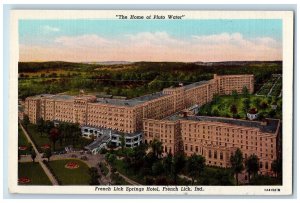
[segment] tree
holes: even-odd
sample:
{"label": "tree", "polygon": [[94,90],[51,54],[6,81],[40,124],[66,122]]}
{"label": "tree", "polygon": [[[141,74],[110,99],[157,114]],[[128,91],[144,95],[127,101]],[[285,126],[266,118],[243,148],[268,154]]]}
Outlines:
{"label": "tree", "polygon": [[123,153],[124,152],[125,144],[125,137],[123,133],[120,138],[121,143],[121,147]]}
{"label": "tree", "polygon": [[44,153],[45,158],[49,159],[48,160],[49,163],[50,159],[51,155],[52,157],[52,152],[50,148],[47,148],[45,151],[45,155]]}
{"label": "tree", "polygon": [[173,158],[172,154],[169,154],[168,152],[167,156],[163,159],[163,165],[164,171],[166,175],[169,175],[172,169],[173,159]]}
{"label": "tree", "polygon": [[271,168],[277,178],[278,177],[281,175],[282,171],[282,160],[280,159],[275,159],[277,160],[273,160],[273,162],[271,164]]}
{"label": "tree", "polygon": [[51,129],[54,128],[54,123],[51,121],[47,121],[49,120],[45,121],[44,126],[44,132],[47,134],[49,134]]}
{"label": "tree", "polygon": [[247,114],[250,108],[250,99],[247,98],[243,100],[243,109],[245,113],[246,114]]}
{"label": "tree", "polygon": [[267,102],[263,101],[260,103],[260,108],[262,109],[266,109],[268,106]]}
{"label": "tree", "polygon": [[156,176],[160,175],[163,171],[164,167],[163,169],[163,163],[162,165],[161,161],[159,161],[155,162],[152,166],[152,173]]}
{"label": "tree", "polygon": [[31,157],[33,162],[34,162],[37,155],[36,154],[35,150],[33,148],[31,151]]}
{"label": "tree", "polygon": [[112,164],[114,164],[114,162],[115,162],[117,158],[115,154],[111,154],[107,157],[107,161]]}
{"label": "tree", "polygon": [[215,116],[219,116],[220,112],[218,108],[214,108],[212,111],[212,115]]}
{"label": "tree", "polygon": [[43,118],[39,118],[37,121],[37,128],[40,133],[40,135],[41,137],[44,130],[45,124],[45,123]]}
{"label": "tree", "polygon": [[260,108],[260,104],[261,100],[260,98],[256,97],[253,101],[255,108],[258,109]]}
{"label": "tree", "polygon": [[49,134],[49,138],[50,140],[53,144],[53,151],[55,151],[55,145],[58,139],[59,139],[60,133],[58,128],[55,127],[51,129]]}
{"label": "tree", "polygon": [[250,182],[251,176],[252,175],[254,175],[255,176],[259,170],[259,161],[258,157],[254,154],[251,155],[246,159],[245,164],[248,174],[248,178]]}
{"label": "tree", "polygon": [[231,166],[231,167],[234,173],[235,173],[236,179],[236,183],[238,186],[238,174],[242,172],[244,168],[243,163],[243,156],[241,150],[238,148],[233,155],[232,154],[230,158]]}
{"label": "tree", "polygon": [[235,102],[238,98],[238,93],[235,89],[234,91],[233,89],[232,94],[234,100]]}
{"label": "tree", "polygon": [[28,115],[24,115],[23,119],[23,123],[25,127],[26,131],[27,129],[27,128],[30,123],[30,121]]}
{"label": "tree", "polygon": [[93,167],[89,168],[90,181],[89,182],[90,185],[99,185],[99,181],[98,180],[100,176],[98,173],[98,171],[96,167]]}
{"label": "tree", "polygon": [[245,85],[242,90],[243,97],[248,97],[249,95],[249,91],[247,87]]}
{"label": "tree", "polygon": [[235,117],[237,113],[237,108],[235,104],[232,104],[230,108],[231,114],[232,112],[233,117]]}
{"label": "tree", "polygon": [[204,171],[205,163],[205,158],[203,156],[194,154],[188,158],[187,163],[187,169],[188,173],[192,179],[192,184],[194,184],[195,179],[200,177],[201,173]]}
{"label": "tree", "polygon": [[151,147],[154,157],[157,159],[160,157],[163,151],[162,143],[156,139],[155,138],[151,144]]}
{"label": "tree", "polygon": [[176,185],[177,183],[177,178],[179,173],[181,172],[185,165],[186,159],[185,161],[185,157],[183,153],[176,153],[173,158],[173,162],[171,170],[171,176],[173,177],[173,181],[174,181]]}

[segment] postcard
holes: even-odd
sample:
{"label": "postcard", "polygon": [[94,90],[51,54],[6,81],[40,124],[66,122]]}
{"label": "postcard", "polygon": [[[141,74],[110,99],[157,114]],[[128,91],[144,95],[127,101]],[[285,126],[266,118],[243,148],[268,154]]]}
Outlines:
{"label": "postcard", "polygon": [[10,47],[10,82],[9,171],[9,192],[14,193],[41,194],[87,194],[226,195],[292,195],[293,140],[293,11],[229,11],[139,10],[12,10],[11,14]]}

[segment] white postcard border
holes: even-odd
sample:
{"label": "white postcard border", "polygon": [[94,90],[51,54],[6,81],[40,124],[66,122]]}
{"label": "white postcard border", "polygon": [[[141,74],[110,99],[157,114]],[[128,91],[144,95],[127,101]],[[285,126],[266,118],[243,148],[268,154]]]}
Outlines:
{"label": "white postcard border", "polygon": [[[160,195],[164,194],[171,195],[264,195],[292,195],[292,184],[293,142],[292,144],[293,136],[293,39],[294,35],[293,26],[293,11],[198,11],[158,10],[82,10],[13,10],[11,12],[10,45],[9,104],[9,135],[9,150],[8,155],[9,165],[8,184],[10,193],[43,194],[151,194]],[[181,186],[177,186],[179,190],[178,192],[163,191],[163,186],[157,186],[161,190],[158,192],[145,191],[149,186],[123,186],[125,191],[113,191],[114,186],[21,186],[17,185],[17,135],[18,111],[17,107],[18,95],[18,61],[19,57],[18,20],[23,19],[91,19],[116,19],[117,14],[129,15],[133,14],[138,15],[151,15],[155,14],[162,15],[170,14],[175,15],[185,15],[185,19],[282,19],[283,23],[283,109],[283,133],[283,141],[282,145],[283,157],[283,186],[197,186],[203,188],[205,191],[194,191],[195,186],[189,186],[193,191],[180,191]],[[134,191],[130,192],[126,191],[126,187],[133,188],[144,188],[143,192]],[[105,188],[110,187],[112,191],[100,191],[96,188]],[[264,190],[271,189],[268,191]]]}

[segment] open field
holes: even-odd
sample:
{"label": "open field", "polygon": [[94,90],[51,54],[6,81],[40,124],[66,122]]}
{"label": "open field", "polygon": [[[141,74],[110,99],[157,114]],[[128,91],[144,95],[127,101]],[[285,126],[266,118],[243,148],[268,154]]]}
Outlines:
{"label": "open field", "polygon": [[[64,160],[58,160],[50,161],[49,164],[50,167],[55,174],[55,176],[59,179],[63,186],[64,185],[89,185],[89,181],[90,177],[88,173],[88,171],[89,167],[83,162],[77,159],[68,159]],[[70,169],[65,167],[65,165],[70,162],[73,162],[79,165],[79,167],[74,169]]]}
{"label": "open field", "polygon": [[39,164],[38,162],[33,163],[31,162],[28,162],[24,163],[18,163],[18,178],[29,178],[31,182],[22,184],[20,183],[18,184],[25,185],[51,185],[51,183],[50,181]]}

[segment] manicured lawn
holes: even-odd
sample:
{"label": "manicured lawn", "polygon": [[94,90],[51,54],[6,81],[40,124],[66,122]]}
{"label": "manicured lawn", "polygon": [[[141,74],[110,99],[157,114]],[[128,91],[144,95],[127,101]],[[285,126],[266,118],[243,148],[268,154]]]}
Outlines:
{"label": "manicured lawn", "polygon": [[139,177],[138,174],[137,174],[130,170],[126,170],[125,167],[124,162],[121,160],[116,159],[113,166],[117,169],[117,171],[126,176],[132,180],[141,184],[145,184],[144,178],[143,177]]}
{"label": "manicured lawn", "polygon": [[[246,100],[246,98],[241,95],[240,95],[236,98],[235,98],[231,95],[226,95],[224,96],[219,96],[214,100],[210,103],[204,105],[200,107],[199,114],[201,116],[211,116],[224,117],[228,117],[232,118],[233,116],[232,112],[231,111],[231,107],[233,104],[236,105],[237,109],[237,114],[236,118],[241,119],[246,119],[246,112],[244,109],[244,100]],[[248,109],[255,108],[258,110],[259,114],[264,116],[267,118],[281,118],[281,107],[278,107],[275,112],[271,108],[272,98],[270,97],[265,97],[259,96],[251,95],[248,97],[250,101],[250,108]],[[277,103],[280,103],[280,99],[278,99]],[[265,106],[261,104],[266,104]]]}
{"label": "manicured lawn", "polygon": [[277,96],[275,97],[279,96],[280,93],[282,88],[282,78],[278,79],[278,77],[271,77],[268,81],[264,83],[262,87],[260,89],[256,94],[258,95],[262,95],[267,96],[269,92],[273,86],[274,85],[275,85],[271,93],[269,94],[272,96]]}
{"label": "manicured lawn", "polygon": [[[48,136],[44,133],[42,133],[42,137],[40,133],[40,132],[37,131],[35,125],[31,124],[29,124],[27,128],[27,131],[33,140],[35,144],[36,144],[39,151],[42,151],[40,147],[46,144],[47,144],[51,145],[51,141],[50,143]],[[58,149],[59,149],[58,144],[56,144],[57,148]]]}
{"label": "manicured lawn", "polygon": [[[30,180],[30,182],[22,185],[51,185],[51,183],[47,176],[41,167],[38,162],[33,163],[31,162],[28,162],[24,163],[18,163],[18,178],[29,178]],[[21,184],[20,182],[19,184]]]}
{"label": "manicured lawn", "polygon": [[[28,141],[23,131],[19,125],[18,128],[18,147],[27,147],[28,145]],[[19,150],[20,154],[23,155],[28,154],[29,152],[28,148],[25,150]]]}
{"label": "manicured lawn", "polygon": [[[89,185],[89,181],[90,177],[88,171],[89,167],[83,162],[77,159],[67,159],[65,160],[59,160],[51,161],[50,160],[49,165],[55,174],[57,178],[61,181],[62,185]],[[79,165],[79,168],[71,169],[66,168],[65,165],[70,162],[74,162]]]}
{"label": "manicured lawn", "polygon": [[[42,146],[46,144],[51,146],[51,149],[53,149],[52,143],[49,139],[47,134],[45,133],[39,134],[41,133],[37,130],[36,125],[32,124],[29,124],[27,128],[27,130],[30,135],[37,146],[37,147],[39,151],[43,151],[43,149],[41,149]],[[84,139],[86,138],[81,138],[76,145],[74,145],[72,146],[76,149],[81,149],[85,146],[89,144],[93,140]],[[69,145],[71,145],[63,142],[61,146],[59,141],[57,141],[55,145],[55,151],[59,151],[64,150],[65,147]]]}

